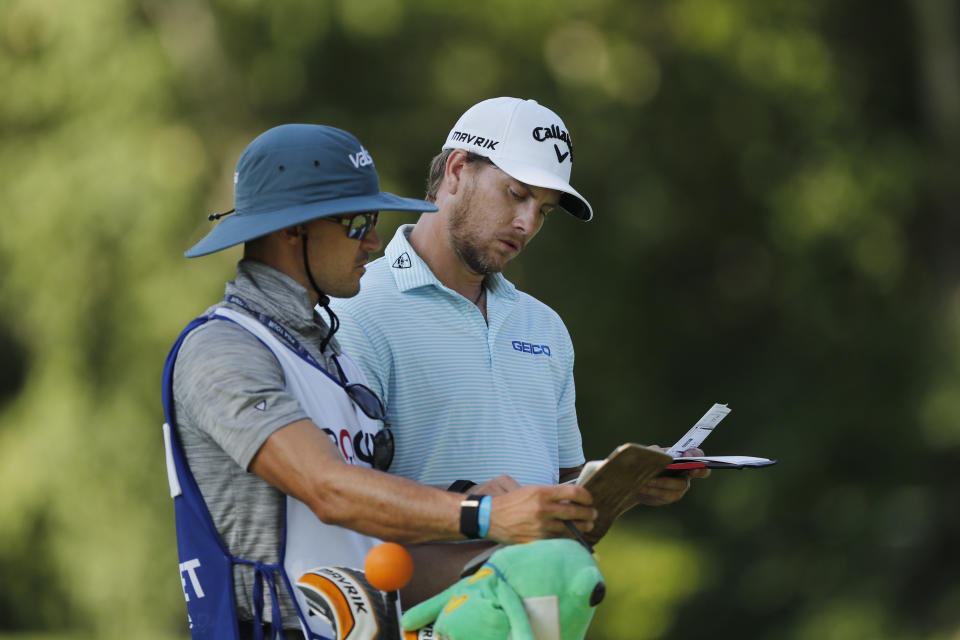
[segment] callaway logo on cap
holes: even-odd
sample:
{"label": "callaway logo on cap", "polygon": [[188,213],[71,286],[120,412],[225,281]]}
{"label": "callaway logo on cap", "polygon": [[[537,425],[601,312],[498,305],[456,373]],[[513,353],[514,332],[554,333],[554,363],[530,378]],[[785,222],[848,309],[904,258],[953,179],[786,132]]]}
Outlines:
{"label": "callaway logo on cap", "polygon": [[450,132],[442,149],[463,149],[488,158],[502,170],[515,179],[530,185],[561,191],[560,206],[581,220],[588,221],[593,215],[591,206],[569,183],[573,159],[573,146],[571,137],[562,120],[552,111],[534,101],[508,97],[500,97],[483,101],[466,110]]}

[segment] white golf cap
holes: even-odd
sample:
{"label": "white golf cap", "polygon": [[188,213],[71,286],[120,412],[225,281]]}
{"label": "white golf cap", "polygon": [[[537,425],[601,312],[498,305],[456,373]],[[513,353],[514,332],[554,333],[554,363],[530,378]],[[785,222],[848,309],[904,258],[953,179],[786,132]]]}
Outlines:
{"label": "white golf cap", "polygon": [[534,101],[508,97],[499,97],[483,101],[469,108],[460,118],[449,133],[443,149],[462,149],[489,158],[496,166],[515,179],[529,185],[561,191],[560,206],[581,220],[588,221],[593,217],[592,207],[569,183],[573,158],[571,137],[560,117],[552,111]]}

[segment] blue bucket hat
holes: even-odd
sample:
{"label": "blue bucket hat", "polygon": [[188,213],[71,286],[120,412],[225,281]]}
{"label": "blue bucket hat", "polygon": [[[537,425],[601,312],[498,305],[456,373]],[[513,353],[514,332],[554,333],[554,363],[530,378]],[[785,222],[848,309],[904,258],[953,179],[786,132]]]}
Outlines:
{"label": "blue bucket hat", "polygon": [[404,198],[380,191],[378,178],[371,155],[351,133],[325,125],[287,124],[270,129],[256,138],[241,154],[234,176],[236,212],[225,218],[202,239],[185,253],[185,257],[197,257],[221,250],[309,220],[341,214],[383,210],[424,212],[437,210],[436,206],[423,200]]}

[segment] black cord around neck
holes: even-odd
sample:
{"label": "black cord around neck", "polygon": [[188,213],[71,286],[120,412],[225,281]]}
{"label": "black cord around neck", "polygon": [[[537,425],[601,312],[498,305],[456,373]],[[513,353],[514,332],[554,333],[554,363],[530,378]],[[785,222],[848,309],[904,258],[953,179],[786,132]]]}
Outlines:
{"label": "black cord around neck", "polygon": [[323,354],[340,325],[339,319],[329,306],[330,301],[329,297],[319,288],[314,279],[308,262],[307,233],[302,234],[303,241],[302,248],[303,260],[304,266],[309,282],[318,296],[318,304],[327,312],[329,319],[329,326],[330,330],[321,343],[320,350]]}

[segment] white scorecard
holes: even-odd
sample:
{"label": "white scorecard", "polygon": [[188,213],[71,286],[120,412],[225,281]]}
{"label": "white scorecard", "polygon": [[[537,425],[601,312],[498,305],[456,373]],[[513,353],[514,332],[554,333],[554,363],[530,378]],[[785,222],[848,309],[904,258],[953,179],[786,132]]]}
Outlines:
{"label": "white scorecard", "polygon": [[680,456],[686,450],[699,447],[712,431],[723,419],[731,410],[724,404],[714,404],[692,428],[665,453],[676,458]]}

